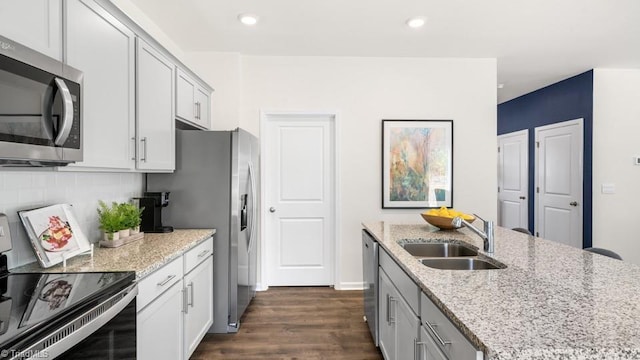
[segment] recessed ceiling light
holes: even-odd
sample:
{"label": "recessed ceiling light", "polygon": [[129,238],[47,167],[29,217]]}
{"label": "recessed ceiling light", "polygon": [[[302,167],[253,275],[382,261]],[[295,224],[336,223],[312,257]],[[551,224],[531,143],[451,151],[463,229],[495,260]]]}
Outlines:
{"label": "recessed ceiling light", "polygon": [[251,26],[255,25],[258,21],[258,16],[253,14],[242,14],[238,15],[238,20],[245,25],[250,26]]}
{"label": "recessed ceiling light", "polygon": [[426,22],[426,18],[421,16],[417,17],[414,17],[410,18],[406,21],[406,25],[410,27],[415,29],[424,26]]}

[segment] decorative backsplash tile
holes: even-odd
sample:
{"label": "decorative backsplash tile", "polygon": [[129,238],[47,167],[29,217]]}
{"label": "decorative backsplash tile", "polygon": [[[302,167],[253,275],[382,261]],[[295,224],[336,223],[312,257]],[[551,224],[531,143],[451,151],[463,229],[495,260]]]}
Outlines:
{"label": "decorative backsplash tile", "polygon": [[132,173],[55,172],[47,170],[36,171],[10,170],[0,170],[0,212],[5,213],[9,220],[13,244],[13,249],[7,253],[10,269],[36,261],[33,251],[17,214],[21,210],[59,203],[69,203],[73,205],[73,210],[83,232],[91,242],[97,242],[100,236],[97,217],[98,200],[123,202],[142,195],[144,183],[144,174]]}

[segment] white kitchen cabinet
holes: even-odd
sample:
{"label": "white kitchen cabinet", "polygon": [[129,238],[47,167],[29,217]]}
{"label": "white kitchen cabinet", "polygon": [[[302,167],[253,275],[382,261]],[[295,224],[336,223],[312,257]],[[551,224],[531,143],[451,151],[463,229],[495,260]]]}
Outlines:
{"label": "white kitchen cabinet", "polygon": [[210,128],[210,92],[184,71],[178,68],[176,78],[176,117],[198,127],[206,129]]}
{"label": "white kitchen cabinet", "polygon": [[388,360],[395,359],[396,350],[395,327],[392,311],[393,309],[392,303],[398,299],[393,296],[397,294],[387,275],[383,271],[379,271],[379,317],[379,346],[384,358]]}
{"label": "white kitchen cabinet", "polygon": [[82,71],[84,75],[81,110],[83,117],[83,141],[84,157],[83,161],[69,166],[71,171],[76,167],[128,170],[134,167],[135,150],[134,146],[135,124],[135,34],[93,0],[68,0],[65,4],[66,15],[65,26],[65,56],[67,64]]}
{"label": "white kitchen cabinet", "polygon": [[417,343],[418,347],[416,350],[418,354],[417,358],[421,360],[448,360],[447,358],[439,349],[431,335],[429,335],[425,327],[420,327],[420,341]]}
{"label": "white kitchen cabinet", "polygon": [[213,238],[209,238],[186,252],[179,257],[138,281],[137,312],[137,351],[139,360],[164,359],[178,360],[188,359],[195,350],[213,323]]}
{"label": "white kitchen cabinet", "polygon": [[206,260],[199,265],[184,277],[184,287],[186,291],[186,298],[187,302],[185,307],[184,322],[184,348],[185,354],[184,359],[188,359],[195,350],[213,323],[213,263],[211,253],[209,251]]}
{"label": "white kitchen cabinet", "polygon": [[449,359],[472,360],[483,360],[483,353],[477,349],[449,319],[439,309],[423,292],[421,295],[421,320],[424,330],[430,337],[431,349],[428,344],[422,346],[428,348],[432,353],[436,353],[435,349],[432,350],[433,346]]}
{"label": "white kitchen cabinet", "polygon": [[380,318],[380,348],[386,360],[393,360],[414,359],[417,355],[417,344],[419,337],[420,320],[396,288],[387,274],[382,269],[379,273],[379,280],[381,295],[380,299],[386,303],[381,302],[379,318]]}
{"label": "white kitchen cabinet", "polygon": [[135,140],[137,145],[136,158],[136,168],[147,172],[154,171],[173,171],[175,167],[175,147],[174,92],[174,73],[175,65],[162,54],[140,38],[138,38],[137,45],[136,81],[137,85],[136,92],[137,115]]}
{"label": "white kitchen cabinet", "polygon": [[152,302],[149,306],[138,312],[137,317],[137,359],[142,360],[170,359],[175,360],[182,359],[183,353],[183,342],[180,340],[183,333],[183,291],[182,280],[180,280]]}
{"label": "white kitchen cabinet", "polygon": [[0,13],[2,16],[0,23],[0,35],[33,49],[58,60],[62,61],[62,0],[2,0],[0,3]]}

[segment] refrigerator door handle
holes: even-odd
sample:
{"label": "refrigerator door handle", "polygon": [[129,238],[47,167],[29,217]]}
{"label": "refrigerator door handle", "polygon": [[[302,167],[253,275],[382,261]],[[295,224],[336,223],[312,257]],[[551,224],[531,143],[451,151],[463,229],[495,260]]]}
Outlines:
{"label": "refrigerator door handle", "polygon": [[251,217],[250,230],[249,241],[247,247],[248,251],[250,251],[253,241],[255,229],[255,221],[257,214],[256,206],[257,200],[256,193],[255,188],[256,190],[255,176],[252,162],[250,160],[248,164],[249,168],[250,181],[251,201]]}
{"label": "refrigerator door handle", "polygon": [[248,226],[247,215],[247,207],[248,197],[246,194],[242,194],[240,198],[241,203],[240,218],[240,231],[244,231],[247,227]]}

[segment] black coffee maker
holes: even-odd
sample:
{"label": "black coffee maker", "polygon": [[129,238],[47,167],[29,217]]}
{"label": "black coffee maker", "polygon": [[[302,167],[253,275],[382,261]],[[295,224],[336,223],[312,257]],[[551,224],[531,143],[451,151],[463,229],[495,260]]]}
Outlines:
{"label": "black coffee maker", "polygon": [[139,198],[135,198],[139,201],[139,207],[144,209],[142,213],[140,229],[142,232],[153,233],[166,233],[173,232],[173,226],[162,226],[162,208],[169,205],[169,192],[145,192],[143,197]]}

